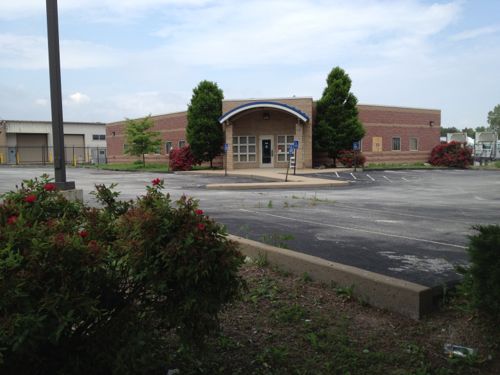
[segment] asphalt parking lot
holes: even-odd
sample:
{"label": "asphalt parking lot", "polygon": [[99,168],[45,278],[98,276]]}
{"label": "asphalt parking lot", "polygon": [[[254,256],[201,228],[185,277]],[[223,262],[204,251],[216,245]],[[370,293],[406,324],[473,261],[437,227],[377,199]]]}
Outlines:
{"label": "asphalt parking lot", "polygon": [[[205,189],[205,184],[227,182],[249,182],[249,178],[179,174],[127,173],[69,168],[68,179],[76,181],[77,187],[84,190],[84,200],[93,201],[90,193],[95,183],[117,183],[123,198],[131,198],[144,193],[144,187],[150,180],[159,176],[165,179],[166,187],[174,199],[186,194],[200,200],[200,207],[213,218],[227,226],[230,233],[281,246],[334,261],[429,286],[439,286],[459,279],[454,266],[467,264],[467,236],[473,233],[472,226],[478,224],[500,224],[500,172],[475,170],[418,170],[333,173],[314,177],[350,180],[351,184],[347,187],[338,188],[225,191]],[[15,168],[1,167],[0,172],[0,192],[11,190],[20,180],[53,172],[48,168]]]}

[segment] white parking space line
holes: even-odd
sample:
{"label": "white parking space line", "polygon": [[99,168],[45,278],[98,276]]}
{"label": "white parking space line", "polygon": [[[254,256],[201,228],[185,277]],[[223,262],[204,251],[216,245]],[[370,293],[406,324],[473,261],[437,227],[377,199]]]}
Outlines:
{"label": "white parking space line", "polygon": [[366,176],[373,181],[375,181],[375,179],[369,175],[367,174]]}
{"label": "white parking space line", "polygon": [[392,182],[392,180],[388,178],[388,177],[384,175],[383,178],[385,178],[387,181]]}
{"label": "white parking space line", "polygon": [[339,176],[338,172],[335,171],[336,177],[339,178]]}
{"label": "white parking space line", "polygon": [[349,174],[353,177],[354,180],[357,180],[356,176],[352,173]]}
{"label": "white parking space line", "polygon": [[411,182],[409,180],[404,177],[402,177],[403,180],[407,182]]}
{"label": "white parking space line", "polygon": [[454,244],[436,241],[413,237],[409,237],[405,236],[387,233],[375,231],[359,228],[339,226],[339,225],[330,224],[308,220],[294,218],[278,215],[262,212],[254,211],[243,209],[239,209],[239,211],[251,213],[258,215],[268,216],[282,219],[292,221],[304,223],[341,229],[354,232],[358,232],[367,233],[375,235],[382,236],[397,238],[413,241],[419,242],[430,243],[443,246],[457,248],[462,250],[453,250],[449,249],[445,251],[452,252],[458,252],[462,253],[467,247],[465,246]]}

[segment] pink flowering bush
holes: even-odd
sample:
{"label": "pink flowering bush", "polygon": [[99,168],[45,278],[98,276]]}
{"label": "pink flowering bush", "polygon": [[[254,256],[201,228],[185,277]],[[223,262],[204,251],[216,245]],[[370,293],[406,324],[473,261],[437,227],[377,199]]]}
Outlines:
{"label": "pink flowering bush", "polygon": [[441,166],[462,168],[466,168],[470,166],[473,162],[472,157],[472,150],[461,142],[451,141],[453,142],[439,144],[433,148],[429,161],[430,164],[436,166]]}
{"label": "pink flowering bush", "polygon": [[163,191],[163,180],[153,180],[145,195],[133,201],[121,201],[113,186],[96,185],[95,197],[102,207],[98,208],[66,200],[51,184],[46,175],[41,178],[24,182],[19,188],[0,197],[0,373],[5,374],[163,373],[168,369],[165,338],[168,332],[175,332],[184,344],[201,344],[206,336],[217,327],[217,315],[224,305],[237,297],[243,284],[237,273],[243,259],[233,243],[227,239],[224,229],[198,209],[196,201],[186,197],[174,202]]}

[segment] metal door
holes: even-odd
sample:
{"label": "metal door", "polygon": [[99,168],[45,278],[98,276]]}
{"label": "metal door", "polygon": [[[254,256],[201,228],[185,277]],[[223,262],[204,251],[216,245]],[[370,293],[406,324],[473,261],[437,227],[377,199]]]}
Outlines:
{"label": "metal door", "polygon": [[11,164],[16,164],[16,148],[14,147],[9,147],[8,150],[8,163]]}

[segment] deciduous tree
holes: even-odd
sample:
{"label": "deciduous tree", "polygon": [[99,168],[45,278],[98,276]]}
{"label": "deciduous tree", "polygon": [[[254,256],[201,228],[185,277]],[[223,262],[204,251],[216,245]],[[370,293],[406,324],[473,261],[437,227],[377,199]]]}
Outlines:
{"label": "deciduous tree", "polygon": [[500,104],[499,104],[495,106],[493,110],[488,113],[488,120],[487,120],[491,130],[493,130],[499,132],[500,130]]}
{"label": "deciduous tree", "polygon": [[156,132],[150,130],[154,125],[150,115],[144,118],[135,120],[127,119],[126,122],[126,140],[127,144],[125,153],[136,156],[142,156],[143,167],[145,165],[145,154],[152,152],[157,152],[161,144],[160,133]]}
{"label": "deciduous tree", "polygon": [[441,126],[440,131],[442,137],[446,137],[448,133],[457,133],[461,131],[458,128],[454,127],[442,127]]}

